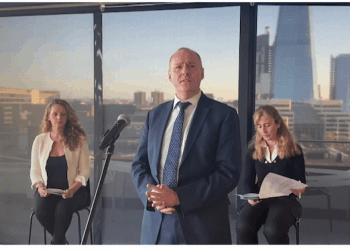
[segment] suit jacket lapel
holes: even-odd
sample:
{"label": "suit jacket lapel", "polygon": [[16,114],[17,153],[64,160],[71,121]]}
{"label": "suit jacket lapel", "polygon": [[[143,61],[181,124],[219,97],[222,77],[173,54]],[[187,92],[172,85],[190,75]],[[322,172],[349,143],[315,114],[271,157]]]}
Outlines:
{"label": "suit jacket lapel", "polygon": [[195,112],[191,125],[186,142],[186,143],[181,161],[180,167],[187,156],[200,131],[201,131],[203,124],[206,118],[209,111],[208,104],[208,97],[207,97],[202,93],[196,109]]}
{"label": "suit jacket lapel", "polygon": [[157,129],[156,133],[154,135],[153,145],[155,148],[155,152],[157,152],[155,155],[156,159],[153,159],[153,162],[155,162],[156,171],[158,171],[158,167],[160,163],[160,160],[162,145],[163,138],[165,131],[171,112],[173,108],[173,101],[169,101],[171,102],[167,103],[165,108],[161,110],[159,114],[154,122],[153,126]]}

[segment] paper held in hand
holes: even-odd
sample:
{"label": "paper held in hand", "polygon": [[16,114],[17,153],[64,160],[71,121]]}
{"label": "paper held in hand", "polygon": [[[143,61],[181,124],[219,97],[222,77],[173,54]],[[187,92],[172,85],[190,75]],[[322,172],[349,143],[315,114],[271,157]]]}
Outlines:
{"label": "paper held in hand", "polygon": [[287,196],[291,194],[292,193],[291,189],[301,189],[308,186],[305,184],[300,182],[293,179],[289,178],[273,173],[269,173],[264,179],[260,189],[259,196],[261,199],[275,197],[283,196]]}
{"label": "paper held in hand", "polygon": [[48,188],[47,191],[48,193],[57,195],[61,195],[65,193],[65,190],[52,188]]}
{"label": "paper held in hand", "polygon": [[[276,197],[284,196],[288,196],[292,193],[291,189],[301,189],[308,186],[305,184],[300,182],[293,179],[289,178],[273,173],[270,172],[264,179],[261,186],[259,194],[252,194],[251,193],[243,195],[238,195],[242,199],[250,199],[254,200],[261,199]],[[253,195],[257,196],[253,198]]]}

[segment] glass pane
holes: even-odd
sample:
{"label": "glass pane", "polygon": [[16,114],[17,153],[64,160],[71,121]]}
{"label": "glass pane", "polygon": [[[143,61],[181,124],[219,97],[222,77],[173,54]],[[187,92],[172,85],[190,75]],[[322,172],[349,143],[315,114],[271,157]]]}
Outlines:
{"label": "glass pane", "polygon": [[143,207],[138,197],[130,177],[130,167],[138,145],[140,135],[148,111],[161,103],[174,98],[174,89],[168,78],[167,74],[170,57],[176,50],[182,47],[188,47],[198,52],[201,57],[205,71],[205,77],[201,85],[203,92],[215,99],[233,105],[233,100],[238,98],[238,63],[239,41],[239,7],[189,10],[160,11],[108,14],[103,14],[103,25],[104,83],[103,90],[105,117],[105,130],[111,128],[120,114],[127,114],[131,119],[131,124],[123,130],[116,144],[115,154],[112,158],[109,168],[109,177],[105,184],[104,191],[104,222],[109,229],[103,232],[103,244],[138,244],[140,240]]}
{"label": "glass pane", "polygon": [[[350,183],[349,166],[350,126],[350,113],[349,108],[350,94],[350,59],[347,41],[350,33],[350,19],[348,15],[349,7],[293,6],[259,6],[258,13],[256,89],[256,107],[263,105],[272,105],[277,109],[295,138],[303,149],[306,165],[306,179],[308,187],[300,202],[303,208],[300,230],[301,244],[350,244],[349,238],[346,232],[348,228],[346,223],[349,219]],[[262,235],[261,240],[265,240]]]}
{"label": "glass pane", "polygon": [[[27,244],[29,225],[28,219],[33,205],[33,193],[29,177],[31,148],[34,138],[39,134],[41,122],[47,104],[54,98],[61,98],[69,101],[77,113],[88,136],[90,155],[93,155],[93,38],[92,15],[65,15],[0,18],[0,152],[0,232],[0,244]],[[34,216],[31,243],[36,244],[44,244],[42,228]],[[68,241],[72,244],[78,244],[78,235],[75,217],[67,234]],[[87,218],[86,213],[82,217],[82,227]],[[48,233],[48,243],[51,239]]]}

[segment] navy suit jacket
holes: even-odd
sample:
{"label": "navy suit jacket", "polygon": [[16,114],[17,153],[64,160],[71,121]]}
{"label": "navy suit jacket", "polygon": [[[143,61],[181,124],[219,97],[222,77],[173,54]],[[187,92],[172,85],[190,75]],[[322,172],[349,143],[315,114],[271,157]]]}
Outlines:
{"label": "navy suit jacket", "polygon": [[[241,145],[238,114],[235,109],[207,97],[202,93],[191,124],[179,169],[178,185],[176,189],[180,204],[176,209],[186,244],[231,244],[230,228],[228,214],[229,199],[228,195],[237,185],[241,170]],[[142,224],[141,244],[155,244],[162,220],[162,214],[158,210],[152,211],[146,210],[147,200],[145,193],[150,190],[145,185],[150,184],[159,185],[158,172],[163,137],[173,106],[173,100],[160,105],[149,112],[144,125],[137,152],[131,167],[131,175],[138,194],[145,207]]]}

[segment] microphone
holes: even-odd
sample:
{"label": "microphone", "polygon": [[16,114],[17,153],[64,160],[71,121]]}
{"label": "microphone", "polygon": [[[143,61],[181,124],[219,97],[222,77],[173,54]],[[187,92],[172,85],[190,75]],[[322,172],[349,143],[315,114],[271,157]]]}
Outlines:
{"label": "microphone", "polygon": [[102,140],[101,141],[99,148],[100,150],[104,150],[106,147],[111,145],[117,140],[119,136],[121,131],[127,126],[130,124],[130,118],[126,115],[123,114],[119,115],[116,122],[113,127],[109,130],[106,131]]}

